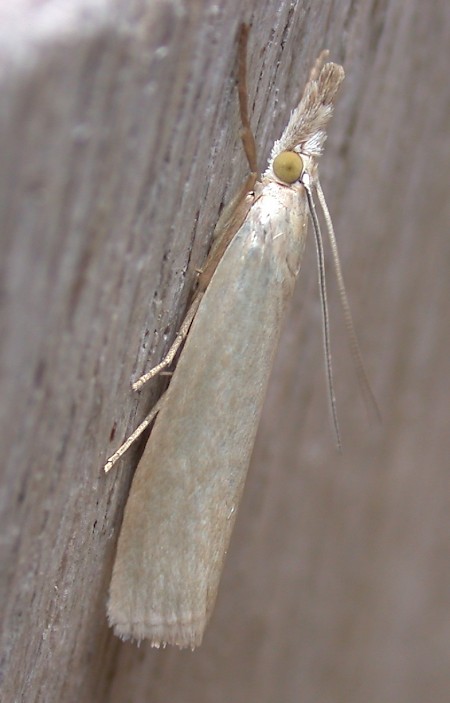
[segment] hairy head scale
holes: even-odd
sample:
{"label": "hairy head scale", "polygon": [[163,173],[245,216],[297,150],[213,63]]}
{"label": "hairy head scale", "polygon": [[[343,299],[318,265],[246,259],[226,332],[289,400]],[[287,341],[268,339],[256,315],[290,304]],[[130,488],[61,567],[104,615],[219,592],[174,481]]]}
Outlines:
{"label": "hairy head scale", "polygon": [[345,76],[343,68],[335,63],[322,63],[328,52],[322,52],[313,69],[299,105],[292,112],[289,122],[280,139],[275,142],[271,153],[270,162],[283,151],[291,151],[295,150],[308,155],[317,157],[321,155],[326,136],[325,128],[332,115],[334,100],[339,87]]}

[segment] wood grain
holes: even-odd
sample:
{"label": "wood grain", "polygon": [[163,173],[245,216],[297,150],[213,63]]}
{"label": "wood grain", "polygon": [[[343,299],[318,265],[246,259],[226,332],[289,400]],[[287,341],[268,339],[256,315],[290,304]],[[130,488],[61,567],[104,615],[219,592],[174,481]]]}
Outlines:
{"label": "wood grain", "polygon": [[[450,8],[446,0],[299,2],[107,2],[79,0],[68,5],[23,3],[0,13],[0,116],[0,234],[1,238],[0,359],[1,532],[1,701],[115,703],[262,702],[447,703],[449,687],[450,622],[448,617],[449,569],[449,335],[450,264],[448,178],[450,149],[448,59]],[[138,398],[130,392],[130,379],[161,358],[181,320],[195,268],[201,265],[222,204],[230,198],[245,174],[233,77],[236,29],[241,20],[252,21],[250,72],[252,118],[261,166],[301,92],[313,59],[324,46],[347,73],[320,168],[338,238],[348,289],[383,419],[382,427],[366,419],[354,379],[337,301],[332,301],[333,345],[344,453],[337,456],[327,412],[314,251],[311,239],[276,365],[215,612],[199,652],[156,651],[119,642],[106,627],[105,604],[116,540],[138,447],[105,479],[101,464],[143,416],[161,390],[157,383]]]}

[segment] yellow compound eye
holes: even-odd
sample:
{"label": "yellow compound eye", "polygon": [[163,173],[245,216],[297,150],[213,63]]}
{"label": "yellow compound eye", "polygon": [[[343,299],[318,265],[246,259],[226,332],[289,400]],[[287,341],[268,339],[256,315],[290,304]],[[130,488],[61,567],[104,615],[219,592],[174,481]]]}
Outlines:
{"label": "yellow compound eye", "polygon": [[292,151],[283,151],[274,159],[272,167],[275,175],[278,179],[288,184],[292,184],[300,178],[303,170],[303,161],[298,154]]}

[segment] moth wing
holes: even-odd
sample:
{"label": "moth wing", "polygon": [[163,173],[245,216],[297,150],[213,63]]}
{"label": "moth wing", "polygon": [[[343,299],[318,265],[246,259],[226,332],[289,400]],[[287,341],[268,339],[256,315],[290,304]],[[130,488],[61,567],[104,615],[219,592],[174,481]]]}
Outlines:
{"label": "moth wing", "polygon": [[[286,303],[291,295],[302,253],[306,231],[306,215],[297,203],[294,220],[289,208],[275,200],[270,204],[264,194],[252,208],[246,220],[226,251],[204,295],[134,478],[124,517],[111,584],[108,614],[116,633],[125,639],[150,639],[153,645],[174,644],[183,647],[199,645],[216,597],[219,581],[250,459]],[[279,232],[294,227],[297,231],[295,245],[280,240]],[[277,216],[263,219],[273,204]]]}

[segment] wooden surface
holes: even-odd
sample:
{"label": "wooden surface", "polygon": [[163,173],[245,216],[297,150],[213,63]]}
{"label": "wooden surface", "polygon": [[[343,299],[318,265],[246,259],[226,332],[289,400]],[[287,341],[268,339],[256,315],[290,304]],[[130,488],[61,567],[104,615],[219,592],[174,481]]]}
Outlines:
{"label": "wooden surface", "polygon": [[[450,7],[447,1],[385,0],[293,1],[87,2],[35,4],[28,0],[0,12],[0,44],[1,410],[1,700],[54,703],[211,703],[337,703],[447,703],[450,680],[449,563],[450,261],[448,177],[450,156],[448,54],[450,39]],[[242,19],[253,22],[250,51],[251,112],[262,165],[301,92],[312,61],[324,46],[347,73],[321,166],[322,181],[334,219],[348,290],[383,421],[380,427],[364,413],[349,356],[334,285],[330,276],[333,349],[344,453],[338,457],[329,423],[321,346],[320,313],[312,238],[282,341],[215,612],[201,649],[193,653],[125,645],[112,636],[105,619],[105,601],[122,513],[139,448],[134,449],[107,478],[101,465],[150,407],[161,388],[158,383],[135,398],[129,380],[160,358],[177,329],[195,269],[203,260],[217,215],[246,172],[238,139],[239,121],[233,78],[236,28]]]}

